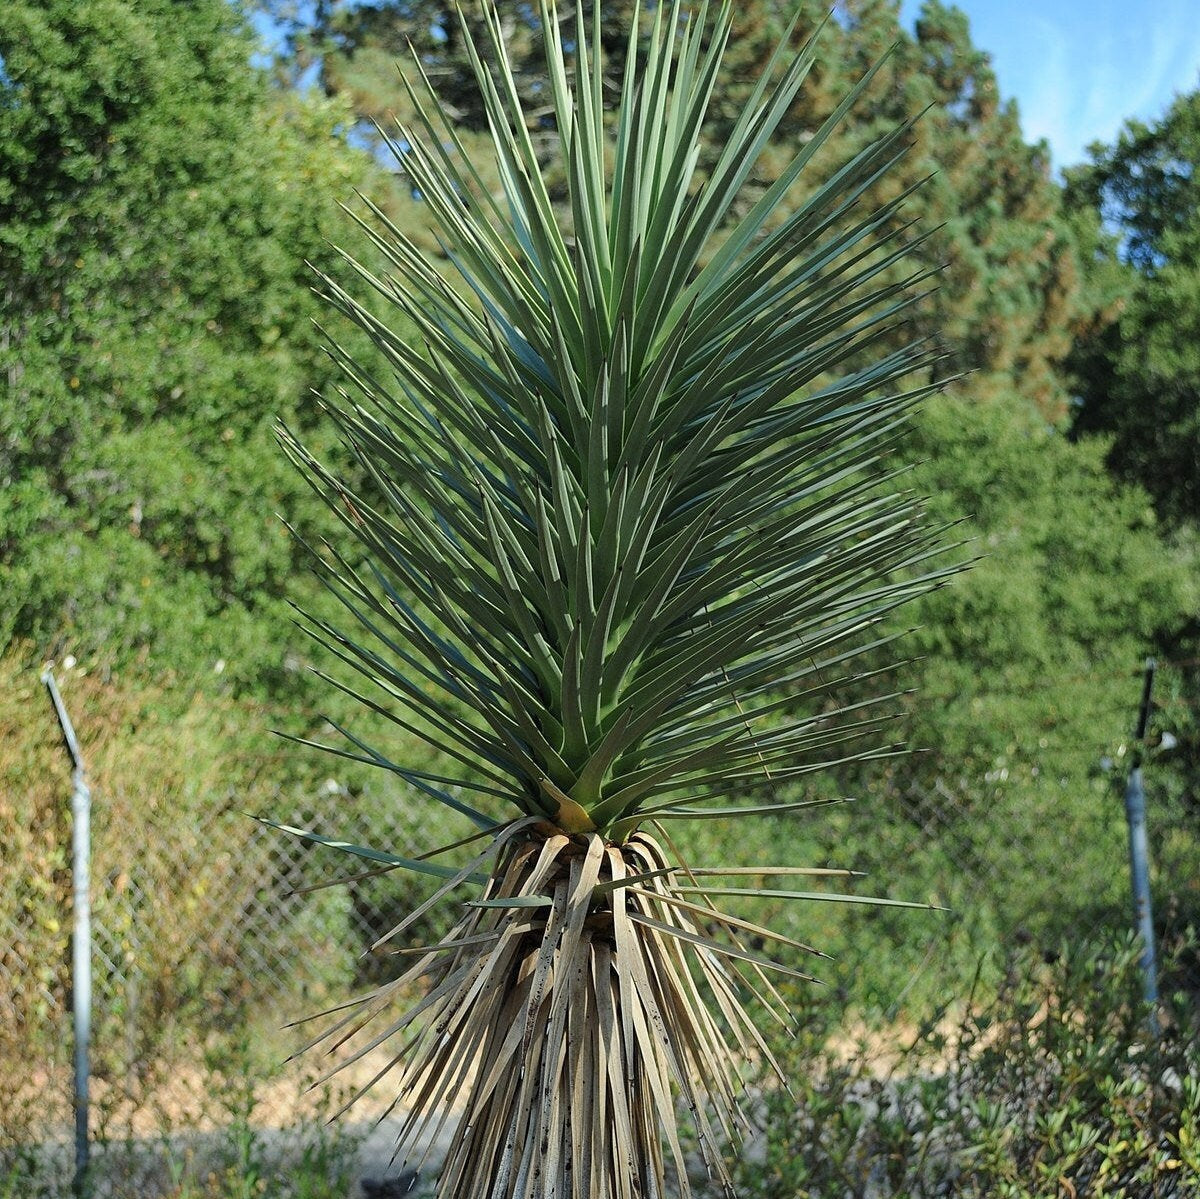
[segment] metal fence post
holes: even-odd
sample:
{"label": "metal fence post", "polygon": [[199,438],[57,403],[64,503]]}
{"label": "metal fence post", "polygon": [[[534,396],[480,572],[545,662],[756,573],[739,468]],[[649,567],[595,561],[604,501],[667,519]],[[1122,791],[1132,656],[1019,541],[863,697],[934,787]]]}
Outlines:
{"label": "metal fence post", "polygon": [[1136,742],[1125,792],[1125,808],[1128,827],[1129,855],[1135,926],[1141,938],[1142,946],[1140,964],[1143,977],[1143,995],[1149,1010],[1149,1021],[1152,1034],[1158,1036],[1157,1004],[1158,1000],[1156,956],[1150,890],[1145,796],[1142,773],[1142,753],[1149,719],[1156,662],[1151,658],[1146,661],[1142,698],[1135,735]]}
{"label": "metal fence post", "polygon": [[86,783],[84,763],[74,729],[51,671],[47,669],[40,676],[48,691],[73,764],[72,827],[73,930],[72,939],[72,989],[74,1040],[75,1170],[73,1188],[77,1196],[85,1195],[89,1160],[89,1105],[91,1000],[90,843],[90,791]]}

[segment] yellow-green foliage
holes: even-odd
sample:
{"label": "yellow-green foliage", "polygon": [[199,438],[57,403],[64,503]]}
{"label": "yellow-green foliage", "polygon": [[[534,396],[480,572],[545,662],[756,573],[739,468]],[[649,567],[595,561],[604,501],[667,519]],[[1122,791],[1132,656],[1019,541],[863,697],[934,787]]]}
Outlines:
{"label": "yellow-green foliage", "polygon": [[[254,826],[240,811],[268,806],[278,785],[272,769],[277,753],[262,713],[245,704],[96,670],[58,669],[60,689],[79,736],[93,799],[93,910],[105,933],[97,963],[98,994],[121,996],[110,976],[138,975],[143,1001],[158,1026],[192,997],[198,965],[216,928],[214,909],[245,876],[248,865],[239,855]],[[22,1050],[16,1057],[0,1050],[0,1061],[21,1060],[30,1045],[61,1041],[69,979],[71,767],[39,672],[26,655],[0,658],[0,835],[6,866],[0,897],[0,963],[10,974],[0,995],[0,1034],[5,1049]],[[98,1020],[114,1014],[111,1004],[100,1003]]]}

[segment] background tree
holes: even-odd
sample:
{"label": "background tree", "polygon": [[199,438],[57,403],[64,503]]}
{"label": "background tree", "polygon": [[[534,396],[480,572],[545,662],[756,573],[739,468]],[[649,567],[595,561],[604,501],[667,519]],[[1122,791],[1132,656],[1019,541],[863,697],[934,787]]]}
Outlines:
{"label": "background tree", "polygon": [[1093,146],[1091,162],[1067,173],[1067,204],[1086,218],[1096,214],[1104,224],[1091,240],[1090,281],[1097,294],[1097,314],[1077,345],[1070,366],[1079,401],[1072,428],[1076,436],[1103,434],[1111,438],[1108,460],[1115,473],[1149,490],[1162,519],[1174,529],[1200,522],[1200,91],[1179,97],[1158,123],[1129,122],[1111,147]]}
{"label": "background tree", "polygon": [[[1090,163],[1068,172],[1065,201],[1089,239],[1088,280],[1094,315],[1076,342],[1069,366],[1077,398],[1072,437],[1099,447],[1114,475],[1147,491],[1168,537],[1159,552],[1180,562],[1195,581],[1200,554],[1200,90],[1179,96],[1158,122],[1129,121],[1112,146],[1093,145]],[[1183,614],[1158,640],[1159,653],[1182,662],[1159,690],[1164,709],[1161,719],[1180,742],[1153,775],[1154,802],[1186,834],[1194,838],[1200,797],[1200,596],[1193,585]]]}
{"label": "background tree", "polygon": [[306,259],[328,264],[335,256],[324,239],[341,222],[334,203],[372,170],[338,135],[348,116],[340,102],[273,91],[249,62],[253,44],[234,9],[222,0],[190,4],[13,0],[0,15],[0,277],[4,300],[0,344],[0,571],[0,642],[32,638],[44,653],[102,654],[120,662],[142,653],[151,669],[193,672],[224,662],[226,680],[263,694],[302,685],[285,596],[302,575],[302,557],[274,514],[285,509],[310,533],[317,509],[277,452],[272,429],[279,416],[309,428],[317,408],[310,394],[329,378]]}
{"label": "background tree", "polygon": [[[1189,603],[1183,565],[1164,548],[1144,494],[1107,475],[1100,450],[1062,437],[1072,392],[1065,364],[1075,332],[1087,327],[1098,287],[1087,268],[1097,233],[1094,219],[1064,207],[1045,146],[1025,142],[1016,105],[1001,96],[987,53],[973,44],[965,15],[942,3],[925,3],[910,34],[891,0],[847,0],[823,32],[809,87],[796,97],[746,190],[757,195],[835,106],[840,95],[888,48],[895,46],[857,106],[822,149],[813,180],[896,122],[921,114],[906,155],[866,196],[876,204],[927,178],[905,208],[926,237],[914,256],[939,272],[938,285],[911,312],[917,331],[937,337],[945,355],[935,369],[943,375],[963,372],[951,394],[930,405],[897,456],[917,465],[913,484],[934,495],[942,516],[967,517],[984,561],[959,587],[921,603],[919,640],[926,650],[908,712],[910,740],[929,751],[872,774],[844,771],[839,786],[873,793],[884,810],[900,818],[895,838],[874,823],[879,808],[865,803],[845,819],[861,822],[864,861],[911,854],[911,830],[964,812],[947,844],[986,873],[1026,868],[988,853],[1000,845],[984,812],[1004,810],[1015,839],[1043,850],[1051,843],[1032,834],[1048,807],[1103,804],[1096,766],[1127,735],[1129,674],[1150,645],[1173,636]],[[483,113],[460,42],[445,33],[450,9],[438,3],[329,4],[305,9],[263,1],[286,31],[277,71],[286,79],[315,75],[327,93],[346,98],[365,120],[410,113],[394,64],[411,36],[432,79],[451,98],[447,115],[481,162],[486,162]],[[719,85],[701,157],[709,162],[795,7],[763,0],[737,5],[727,78]],[[545,163],[553,160],[557,135],[537,99],[545,94],[538,28],[527,7],[502,1],[500,8],[522,96]],[[610,77],[621,71],[631,8],[614,2],[603,7]],[[801,2],[793,42],[799,46],[825,16],[826,6]],[[806,194],[803,183],[776,216],[780,221]],[[934,870],[940,879],[952,878],[948,855]]]}

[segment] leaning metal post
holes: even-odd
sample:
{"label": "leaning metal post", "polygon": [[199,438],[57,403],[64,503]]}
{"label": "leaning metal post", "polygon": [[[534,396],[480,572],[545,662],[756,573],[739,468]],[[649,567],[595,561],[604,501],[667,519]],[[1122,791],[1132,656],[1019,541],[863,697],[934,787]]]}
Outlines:
{"label": "leaning metal post", "polygon": [[1149,1010],[1149,1021],[1152,1034],[1158,1035],[1157,1004],[1158,1000],[1156,957],[1151,905],[1145,795],[1142,774],[1142,754],[1149,718],[1156,663],[1151,657],[1146,662],[1142,697],[1135,737],[1132,764],[1125,791],[1125,807],[1128,827],[1129,853],[1135,924],[1141,939],[1140,965],[1143,977],[1143,995]]}
{"label": "leaning metal post", "polygon": [[49,693],[73,764],[72,827],[73,923],[72,948],[72,987],[74,1034],[75,1195],[84,1195],[89,1157],[89,1062],[91,1006],[90,853],[90,792],[86,782],[84,764],[75,732],[51,671],[47,669],[41,677]]}

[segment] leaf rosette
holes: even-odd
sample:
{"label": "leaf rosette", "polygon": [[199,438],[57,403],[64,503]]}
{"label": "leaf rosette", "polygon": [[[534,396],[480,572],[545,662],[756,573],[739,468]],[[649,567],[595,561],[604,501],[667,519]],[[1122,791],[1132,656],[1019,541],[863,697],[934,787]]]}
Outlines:
{"label": "leaf rosette", "polygon": [[[418,950],[407,972],[353,1004],[319,1040],[339,1045],[381,1022],[353,1056],[400,1042],[383,1073],[395,1076],[406,1142],[429,1144],[457,1108],[442,1196],[651,1196],[689,1188],[675,1105],[682,1098],[709,1171],[729,1185],[720,1146],[747,1128],[738,1103],[748,1067],[772,1058],[744,1003],[747,996],[787,1021],[768,970],[801,973],[758,948],[771,942],[787,956],[817,951],[717,907],[715,896],[864,902],[852,893],[757,889],[754,878],[847,872],[689,868],[668,831],[677,820],[774,816],[815,805],[788,784],[837,761],[896,752],[880,736],[892,694],[839,704],[839,689],[892,638],[878,630],[896,608],[948,579],[940,539],[886,458],[915,404],[931,390],[927,345],[883,352],[930,273],[909,263],[916,240],[900,217],[905,195],[873,208],[867,194],[906,150],[908,125],[887,132],[814,184],[811,163],[872,76],[864,78],[777,179],[745,198],[759,160],[818,54],[815,40],[794,55],[788,30],[724,143],[706,160],[700,136],[730,35],[731,13],[657,6],[630,33],[627,74],[609,105],[598,18],[565,20],[546,2],[539,9],[565,201],[553,196],[507,58],[498,12],[484,9],[485,44],[467,43],[490,123],[499,189],[492,193],[415,62],[408,90],[415,120],[385,136],[437,230],[447,265],[435,264],[374,204],[362,224],[392,269],[383,277],[345,259],[373,301],[326,277],[328,301],[372,338],[392,372],[380,379],[333,344],[346,384],[327,406],[367,483],[354,489],[284,431],[284,446],[347,528],[350,549],[327,544],[316,559],[352,618],[351,632],[314,620],[310,630],[368,686],[330,681],[439,751],[445,772],[407,768],[345,728],[346,754],[381,766],[473,823],[483,848],[462,870],[343,844],[351,853],[441,878],[433,896],[383,939],[394,946],[431,903],[464,887],[482,888],[442,943]],[[429,989],[399,1017],[384,1017],[421,979]],[[419,332],[417,345],[391,331],[388,310]]]}

